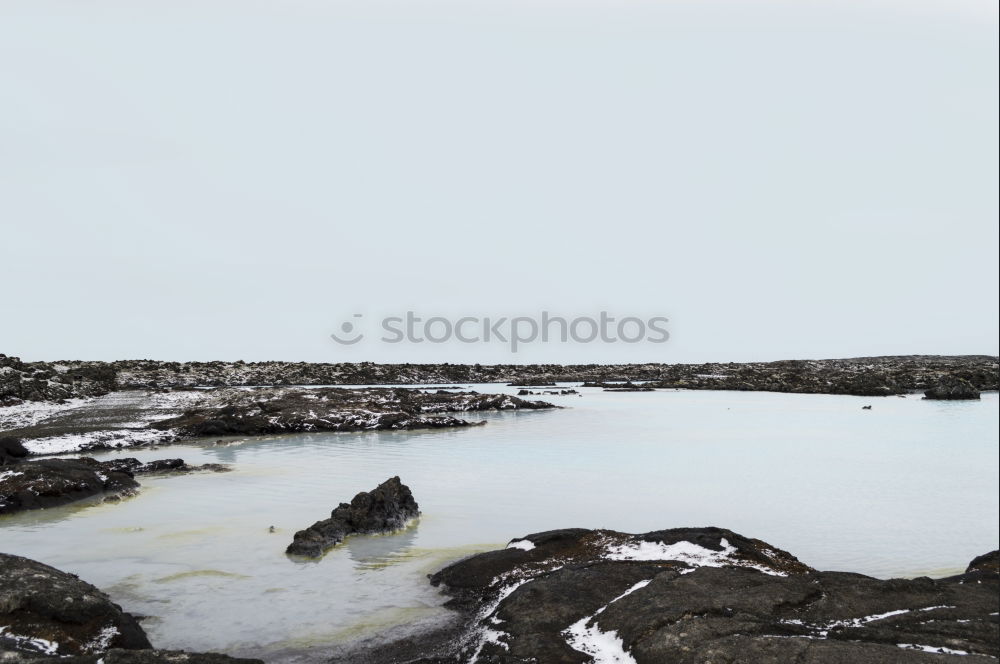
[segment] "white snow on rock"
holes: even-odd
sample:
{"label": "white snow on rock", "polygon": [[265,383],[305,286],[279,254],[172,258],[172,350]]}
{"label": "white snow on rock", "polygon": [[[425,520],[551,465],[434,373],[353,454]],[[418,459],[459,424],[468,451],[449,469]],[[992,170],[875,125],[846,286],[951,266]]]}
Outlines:
{"label": "white snow on rock", "polygon": [[520,540],[514,540],[509,543],[506,548],[511,549],[519,549],[525,551],[529,551],[535,548],[535,544],[529,540],[525,539]]}
{"label": "white snow on rock", "polygon": [[164,431],[145,429],[116,429],[21,440],[23,445],[31,455],[44,455],[68,453],[97,448],[113,448],[165,442],[173,439],[176,435],[171,431]]}
{"label": "white snow on rock", "polygon": [[786,577],[786,573],[736,558],[737,549],[729,544],[728,540],[724,538],[719,541],[723,549],[719,551],[706,548],[688,541],[681,541],[670,545],[658,542],[640,541],[608,545],[605,557],[610,560],[623,561],[677,561],[686,563],[695,567],[721,567],[728,566],[749,567],[770,575]]}
{"label": "white snow on rock", "polygon": [[7,631],[10,626],[0,626],[0,635],[9,640],[14,642],[17,647],[47,655],[54,655],[58,654],[59,644],[45,639],[15,634]]}
{"label": "white snow on rock", "polygon": [[651,580],[645,580],[637,583],[590,616],[581,619],[562,632],[566,639],[569,646],[576,650],[592,657],[594,664],[636,664],[635,660],[624,648],[624,643],[614,630],[603,632],[593,620],[613,603],[648,585]]}
{"label": "white snow on rock", "polygon": [[81,406],[94,400],[93,398],[72,398],[62,402],[48,401],[24,401],[15,405],[5,406],[0,406],[0,431],[12,430],[31,426],[55,414]]}

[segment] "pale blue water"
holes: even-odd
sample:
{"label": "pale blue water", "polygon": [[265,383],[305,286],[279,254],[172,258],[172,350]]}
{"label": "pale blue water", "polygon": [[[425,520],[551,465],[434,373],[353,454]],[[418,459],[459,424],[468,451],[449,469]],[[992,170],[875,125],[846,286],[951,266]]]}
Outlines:
{"label": "pale blue water", "polygon": [[[331,644],[375,633],[386,626],[437,616],[442,597],[426,584],[426,574],[467,553],[492,548],[530,532],[563,527],[604,527],[633,532],[680,526],[719,525],[772,543],[817,568],[855,571],[881,577],[949,574],[961,571],[972,557],[998,547],[998,396],[990,392],[979,402],[932,402],[915,397],[875,399],[841,396],[724,392],[609,393],[582,388],[583,396],[536,396],[568,407],[562,410],[485,415],[488,425],[464,430],[386,433],[296,435],[215,445],[182,445],[154,451],[113,453],[149,458],[182,457],[192,463],[233,463],[235,472],[143,480],[142,494],[121,504],[63,508],[0,518],[0,550],[31,557],[77,574],[111,593],[126,609],[152,617],[145,624],[156,646],[261,654],[283,661],[289,648],[325,653]],[[333,506],[397,473],[412,489],[424,514],[417,525],[398,535],[352,539],[317,563],[292,562],[282,554],[294,531],[328,515]],[[477,390],[516,392],[516,388],[485,384]]]}

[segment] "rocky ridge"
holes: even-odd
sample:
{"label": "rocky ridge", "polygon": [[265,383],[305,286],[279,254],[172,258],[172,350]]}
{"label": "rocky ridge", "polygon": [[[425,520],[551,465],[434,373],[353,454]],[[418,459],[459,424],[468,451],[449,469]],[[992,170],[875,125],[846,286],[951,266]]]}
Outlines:
{"label": "rocky ridge", "polygon": [[557,381],[654,381],[662,388],[712,389],[849,394],[873,396],[926,391],[945,378],[954,377],[967,381],[980,391],[1000,389],[1000,362],[996,356],[885,356],[862,358],[741,363],[580,365],[498,365],[257,362],[163,362],[154,360],[27,362],[0,354],[0,403],[14,403],[20,400],[46,400],[98,395],[117,390],[266,385],[340,385],[509,382],[525,386],[545,385]]}

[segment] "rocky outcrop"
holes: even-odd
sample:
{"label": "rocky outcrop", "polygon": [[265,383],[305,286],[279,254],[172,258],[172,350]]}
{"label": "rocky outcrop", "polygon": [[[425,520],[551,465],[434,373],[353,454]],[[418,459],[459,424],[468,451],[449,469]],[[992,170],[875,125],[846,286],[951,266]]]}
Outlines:
{"label": "rocky outcrop", "polygon": [[1000,550],[995,550],[986,554],[979,556],[971,561],[966,571],[966,574],[1000,575]]}
{"label": "rocky outcrop", "polygon": [[135,618],[125,612],[104,593],[74,576],[32,560],[7,554],[0,554],[0,626],[0,647],[27,652],[64,656],[102,653],[111,648],[139,649],[152,647]]}
{"label": "rocky outcrop", "polygon": [[57,506],[100,495],[108,499],[117,499],[134,494],[140,486],[134,475],[152,474],[183,473],[205,470],[217,471],[228,470],[226,466],[215,464],[200,466],[190,466],[180,459],[162,459],[144,463],[134,458],[124,458],[101,462],[88,457],[72,459],[61,458],[26,461],[0,466],[0,514],[5,514]]}
{"label": "rocky outcrop", "polygon": [[11,664],[38,664],[61,662],[81,664],[263,664],[259,660],[230,658],[224,655],[154,650],[135,617],[125,612],[104,593],[73,575],[23,557],[0,553],[0,661]]}
{"label": "rocky outcrop", "polygon": [[960,378],[950,378],[940,382],[924,393],[925,398],[929,399],[944,400],[977,400],[981,398],[980,391],[968,381]]}
{"label": "rocky outcrop", "polygon": [[719,528],[691,528],[632,535],[610,531],[573,529],[534,534],[513,541],[504,549],[476,555],[448,566],[430,578],[451,596],[449,604],[462,618],[452,628],[382,647],[375,653],[355,653],[340,661],[484,662],[510,664],[534,661],[549,664],[582,664],[595,661],[625,664],[705,664],[805,662],[811,664],[931,663],[963,654],[962,663],[993,661],[1000,652],[1000,635],[996,614],[1000,593],[1000,578],[988,560],[970,566],[970,573],[947,579],[876,579],[857,574],[815,571],[777,547]]}
{"label": "rocky outcrop", "polygon": [[396,475],[369,492],[360,492],[348,503],[342,503],[332,511],[330,518],[315,523],[308,528],[297,532],[285,552],[291,555],[318,557],[349,535],[356,534],[375,534],[391,532],[404,527],[408,521],[419,516],[419,508],[409,488]]}
{"label": "rocky outcrop", "polygon": [[844,394],[875,396],[926,391],[945,377],[965,379],[980,391],[1000,389],[1000,363],[996,356],[886,356],[862,358],[741,363],[577,365],[491,365],[256,362],[163,362],[148,360],[127,360],[108,363],[75,361],[22,363],[19,359],[0,355],[0,404],[23,400],[54,399],[101,394],[114,389],[145,389],[269,385],[319,385],[509,383],[519,386],[549,385],[558,381],[651,381],[664,388],[744,390]]}

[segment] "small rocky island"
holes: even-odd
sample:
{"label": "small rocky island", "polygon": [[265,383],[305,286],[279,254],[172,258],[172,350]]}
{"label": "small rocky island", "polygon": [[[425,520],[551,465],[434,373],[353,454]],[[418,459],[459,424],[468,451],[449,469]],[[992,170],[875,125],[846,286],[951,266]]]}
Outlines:
{"label": "small rocky island", "polygon": [[319,557],[330,548],[340,543],[345,537],[355,534],[379,534],[392,532],[401,529],[411,520],[419,516],[419,508],[409,488],[397,476],[389,479],[371,491],[357,493],[350,503],[342,503],[332,511],[330,518],[315,523],[310,527],[295,533],[293,540],[285,552],[290,555],[310,557]]}
{"label": "small rocky island", "polygon": [[361,663],[408,662],[424,664],[487,662],[494,664],[585,664],[590,662],[624,664],[734,664],[745,662],[832,664],[933,663],[962,656],[961,662],[994,662],[1000,652],[998,551],[974,559],[964,574],[944,579],[925,578],[881,580],[853,573],[816,571],[778,547],[719,528],[679,528],[634,535],[604,530],[567,529],[534,534],[511,541],[506,548],[469,557],[433,574],[430,581],[451,596],[448,605],[458,613],[455,622],[434,632],[356,652],[335,661]]}

